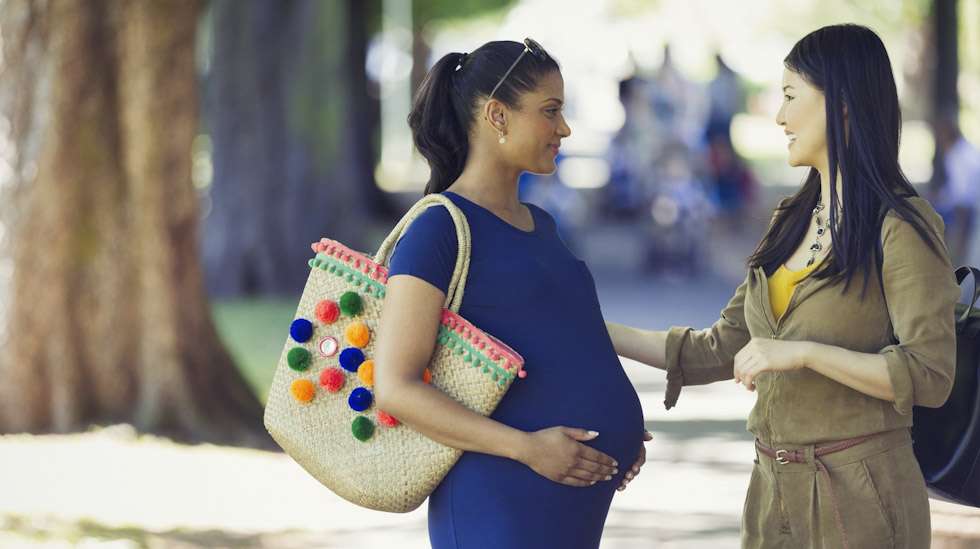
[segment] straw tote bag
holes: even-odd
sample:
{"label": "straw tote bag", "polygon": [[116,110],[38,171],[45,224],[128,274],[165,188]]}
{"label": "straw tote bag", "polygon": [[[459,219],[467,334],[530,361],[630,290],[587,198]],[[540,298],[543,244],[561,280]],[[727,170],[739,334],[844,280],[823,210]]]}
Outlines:
{"label": "straw tote bag", "polygon": [[326,237],[311,246],[317,255],[309,261],[311,270],[275,373],[264,412],[264,426],[283,449],[316,479],[338,495],[358,505],[380,511],[407,512],[417,508],[436,487],[463,452],[432,441],[373,405],[374,340],[386,291],[388,257],[412,221],[429,207],[445,207],[450,211],[458,241],[458,255],[445,302],[432,357],[422,379],[481,415],[490,415],[515,379],[525,376],[522,357],[505,344],[458,315],[464,294],[470,258],[470,232],[465,216],[446,196],[431,193],[414,205],[389,234],[373,259]]}

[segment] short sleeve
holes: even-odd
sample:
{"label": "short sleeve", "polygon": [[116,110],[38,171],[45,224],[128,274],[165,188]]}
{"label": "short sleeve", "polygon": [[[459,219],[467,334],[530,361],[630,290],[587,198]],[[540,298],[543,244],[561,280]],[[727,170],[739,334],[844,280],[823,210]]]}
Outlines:
{"label": "short sleeve", "polygon": [[455,266],[458,246],[454,223],[448,211],[442,207],[436,206],[429,208],[420,214],[411,224],[396,246],[389,261],[389,276],[409,275],[423,280],[447,294]]}
{"label": "short sleeve", "polygon": [[[956,352],[954,311],[960,292],[945,248],[940,241],[938,255],[931,250],[911,224],[891,213],[882,224],[882,241],[883,257],[882,276],[885,298],[897,343],[881,349],[896,398],[894,408],[901,414],[910,414],[914,405],[933,407],[941,406],[949,395],[954,377]],[[937,213],[922,199],[912,201],[928,223],[927,229],[938,235],[943,235],[943,222]]]}

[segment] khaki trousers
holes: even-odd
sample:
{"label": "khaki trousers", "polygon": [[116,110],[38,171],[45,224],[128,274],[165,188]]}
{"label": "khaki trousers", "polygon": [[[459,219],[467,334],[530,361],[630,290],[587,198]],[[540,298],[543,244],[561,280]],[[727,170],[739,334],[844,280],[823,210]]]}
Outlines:
{"label": "khaki trousers", "polygon": [[912,442],[908,429],[898,429],[876,437],[859,445],[821,458],[828,469],[843,523],[843,533],[837,522],[825,475],[819,472],[813,458],[813,446],[775,446],[787,449],[803,449],[807,457],[806,463],[781,463],[758,452],[746,497],[742,521],[742,548],[747,549],[842,549],[845,533],[851,549],[929,549],[931,535],[929,503],[924,480],[912,450]]}

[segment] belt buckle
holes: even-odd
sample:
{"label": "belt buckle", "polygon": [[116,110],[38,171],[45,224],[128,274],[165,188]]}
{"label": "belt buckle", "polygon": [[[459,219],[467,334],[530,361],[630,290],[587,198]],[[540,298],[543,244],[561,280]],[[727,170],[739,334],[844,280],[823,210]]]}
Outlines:
{"label": "belt buckle", "polygon": [[791,463],[784,456],[789,452],[784,449],[777,449],[776,452],[776,459],[775,459],[778,464],[785,465]]}

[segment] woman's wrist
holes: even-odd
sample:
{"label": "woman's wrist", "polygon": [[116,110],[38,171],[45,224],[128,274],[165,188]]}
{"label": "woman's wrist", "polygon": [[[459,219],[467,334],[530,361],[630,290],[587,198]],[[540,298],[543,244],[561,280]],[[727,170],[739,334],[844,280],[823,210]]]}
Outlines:
{"label": "woman's wrist", "polygon": [[516,429],[512,429],[512,432],[509,434],[507,442],[504,446],[503,456],[518,462],[525,463],[526,458],[529,453],[531,438],[529,433]]}
{"label": "woman's wrist", "polygon": [[815,357],[819,350],[820,344],[815,342],[806,341],[798,342],[799,348],[799,354],[797,360],[801,368],[805,368],[814,369]]}

